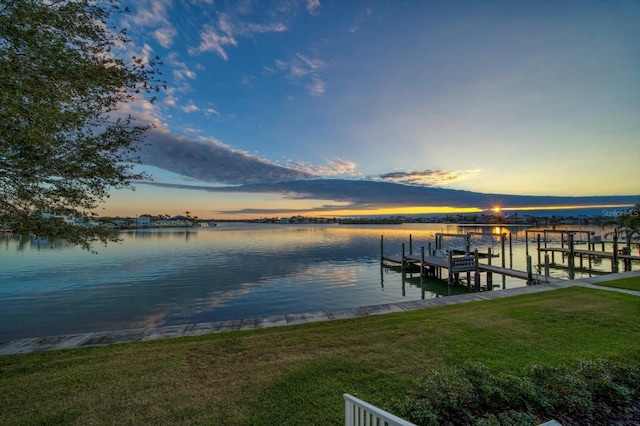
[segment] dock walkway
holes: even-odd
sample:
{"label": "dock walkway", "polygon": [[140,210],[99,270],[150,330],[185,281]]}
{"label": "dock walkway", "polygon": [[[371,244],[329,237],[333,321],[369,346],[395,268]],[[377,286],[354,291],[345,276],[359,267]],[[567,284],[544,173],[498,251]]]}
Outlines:
{"label": "dock walkway", "polygon": [[495,299],[576,286],[626,293],[640,297],[640,291],[613,288],[596,285],[599,283],[629,277],[640,277],[640,271],[633,271],[577,280],[557,282],[486,292],[479,292],[428,299],[367,306],[347,309],[328,310],[308,313],[281,315],[269,317],[217,322],[179,325],[152,328],[88,333],[60,336],[29,338],[0,343],[0,356],[105,345],[120,343],[147,341],[156,339],[192,336],[230,331],[256,329],[314,322],[353,318],[399,312],[478,301]]}
{"label": "dock walkway", "polygon": [[[486,272],[499,274],[525,280],[529,279],[527,271],[524,271],[487,264],[478,263],[477,268],[479,272]],[[422,260],[422,256],[412,255],[404,255],[404,263],[400,257],[388,256],[383,256],[382,260],[388,264],[392,264],[396,266],[401,266],[404,264],[405,267],[413,266],[420,267]],[[450,265],[448,257],[425,255],[424,260],[426,268],[437,268],[448,269]],[[564,281],[558,278],[532,273],[531,278],[534,283],[546,283]]]}
{"label": "dock walkway", "polygon": [[[576,256],[582,255],[587,256],[605,258],[614,258],[614,255],[614,254],[610,252],[596,251],[590,250],[574,249],[573,252]],[[541,247],[539,250],[543,252],[557,252],[569,255],[571,253],[571,249],[564,247]],[[623,254],[617,254],[615,257],[621,260],[625,260],[640,261],[640,256]]]}

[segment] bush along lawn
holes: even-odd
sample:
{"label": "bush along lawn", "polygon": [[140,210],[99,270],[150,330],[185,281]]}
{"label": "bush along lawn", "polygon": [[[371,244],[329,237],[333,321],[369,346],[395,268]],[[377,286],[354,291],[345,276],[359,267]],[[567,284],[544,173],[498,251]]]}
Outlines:
{"label": "bush along lawn", "polygon": [[607,360],[581,361],[575,365],[562,364],[554,367],[534,363],[526,367],[521,375],[500,373],[493,375],[483,363],[472,363],[460,368],[448,368],[435,371],[419,380],[415,388],[403,399],[396,401],[390,409],[402,417],[419,425],[437,426],[442,425],[508,426],[521,425],[535,425],[554,419],[563,425],[634,425],[640,423],[640,365],[629,366]]}

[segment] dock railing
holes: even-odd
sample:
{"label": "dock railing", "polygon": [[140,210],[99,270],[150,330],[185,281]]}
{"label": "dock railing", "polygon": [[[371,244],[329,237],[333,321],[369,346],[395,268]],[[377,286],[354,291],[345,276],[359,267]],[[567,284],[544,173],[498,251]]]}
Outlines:
{"label": "dock railing", "polygon": [[345,406],[345,426],[417,426],[411,423],[383,410],[357,398],[349,394],[344,394]]}

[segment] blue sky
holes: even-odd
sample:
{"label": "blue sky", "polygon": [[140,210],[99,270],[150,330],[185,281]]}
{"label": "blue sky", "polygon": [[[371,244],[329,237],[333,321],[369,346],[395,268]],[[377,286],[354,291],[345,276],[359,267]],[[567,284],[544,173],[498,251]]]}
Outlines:
{"label": "blue sky", "polygon": [[[274,1],[140,0],[131,3],[132,13],[121,17],[132,39],[131,49],[141,56],[161,56],[167,88],[153,105],[142,101],[129,107],[139,118],[156,124],[142,153],[143,168],[153,176],[153,183],[137,184],[135,192],[116,191],[105,205],[104,214],[178,213],[189,210],[203,217],[247,217],[325,214],[426,213],[444,208],[484,209],[495,203],[515,206],[609,204],[640,202],[640,1],[376,1],[278,0]],[[623,198],[580,199],[587,196],[628,196]]]}

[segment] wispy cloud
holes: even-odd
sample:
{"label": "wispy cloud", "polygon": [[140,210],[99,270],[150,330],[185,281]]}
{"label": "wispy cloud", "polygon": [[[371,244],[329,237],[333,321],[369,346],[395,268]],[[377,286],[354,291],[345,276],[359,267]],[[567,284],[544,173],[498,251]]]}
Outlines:
{"label": "wispy cloud", "polygon": [[[324,95],[326,88],[325,84],[322,78],[324,71],[327,67],[327,62],[316,58],[312,58],[298,53],[287,61],[281,60],[275,60],[275,68],[286,74],[287,78],[295,84],[301,85],[307,89],[308,93],[314,96],[320,96]],[[267,69],[272,70],[272,68]]]}
{"label": "wispy cloud", "polygon": [[174,36],[175,38],[177,31],[171,26],[160,28],[154,31],[154,36],[161,46],[168,48],[172,45]]}
{"label": "wispy cloud", "polygon": [[372,179],[377,180],[399,183],[407,185],[424,186],[437,186],[456,182],[477,174],[480,170],[455,171],[439,170],[426,170],[424,171],[402,172],[393,172],[371,177]]}
{"label": "wispy cloud", "polygon": [[208,24],[204,26],[200,32],[200,44],[196,47],[189,48],[189,54],[194,55],[212,51],[225,60],[228,60],[227,47],[234,47],[239,45],[238,39],[250,37],[257,34],[276,32],[283,32],[287,30],[287,26],[281,22],[257,23],[245,22],[238,17],[234,17],[226,13],[219,13],[216,24]]}
{"label": "wispy cloud", "polygon": [[[225,50],[226,46],[236,46],[237,42],[231,32],[225,32],[224,25],[221,26],[219,21],[218,28],[208,25],[204,26],[200,33],[200,45],[196,48],[190,48],[189,53],[193,55],[210,51],[213,51],[219,55],[222,59],[227,60],[228,56]],[[224,20],[224,16],[219,19]]]}
{"label": "wispy cloud", "polygon": [[320,1],[318,0],[307,0],[306,8],[311,15],[317,15],[318,13],[318,9],[320,6]]}
{"label": "wispy cloud", "polygon": [[359,31],[361,26],[365,21],[368,17],[372,15],[373,11],[371,7],[367,7],[364,11],[358,14],[349,28],[349,32],[354,33],[358,32]]}
{"label": "wispy cloud", "polygon": [[347,176],[351,177],[360,176],[360,174],[356,172],[356,163],[351,161],[338,158],[329,159],[325,165],[314,165],[303,163],[292,163],[291,167],[311,175],[322,176],[326,177],[333,176]]}
{"label": "wispy cloud", "polygon": [[187,105],[183,106],[181,109],[186,113],[196,112],[200,110],[201,109],[192,102],[194,101],[190,101]]}
{"label": "wispy cloud", "polygon": [[127,26],[138,28],[158,27],[153,31],[153,35],[161,46],[168,48],[173,44],[173,38],[177,35],[177,31],[171,23],[168,17],[169,10],[172,6],[172,1],[168,0],[139,0],[136,5],[135,13],[130,17],[131,23]]}

